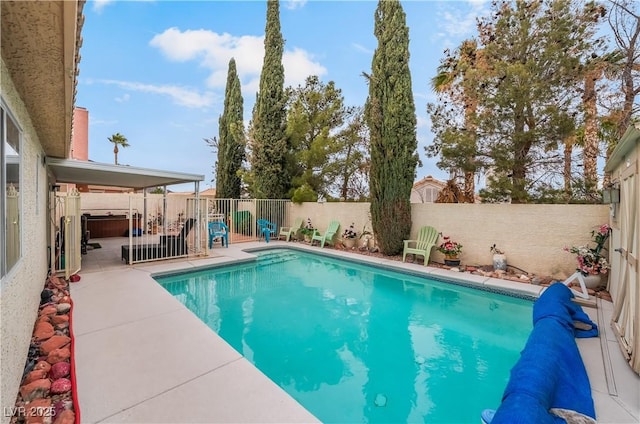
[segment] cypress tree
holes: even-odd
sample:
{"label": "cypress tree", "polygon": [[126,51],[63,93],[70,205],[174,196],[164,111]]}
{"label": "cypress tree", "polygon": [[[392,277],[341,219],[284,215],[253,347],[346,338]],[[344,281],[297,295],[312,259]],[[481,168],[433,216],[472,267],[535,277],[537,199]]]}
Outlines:
{"label": "cypress tree", "polygon": [[259,90],[252,120],[252,165],[253,183],[252,192],[256,198],[284,198],[290,184],[286,170],[288,149],[288,144],[286,136],[286,113],[285,109],[286,99],[284,91],[284,69],[282,63],[284,41],[280,30],[279,11],[279,2],[275,0],[267,0],[267,16],[265,32],[265,52],[260,81]]}
{"label": "cypress tree", "polygon": [[378,41],[372,62],[372,72],[369,78],[369,94],[365,110],[367,122],[370,130],[371,167],[370,174],[371,214],[373,228],[382,254],[392,255],[399,253],[403,247],[403,240],[409,238],[411,227],[411,214],[410,195],[418,162],[416,130],[416,117],[409,65],[409,34],[404,11],[398,0],[380,0],[375,13],[374,33]]}
{"label": "cypress tree", "polygon": [[240,82],[237,72],[235,59],[232,58],[229,62],[223,113],[219,119],[218,157],[216,171],[216,198],[239,198],[241,194],[241,178],[238,172],[241,168],[245,155],[245,146],[243,120],[243,101]]}

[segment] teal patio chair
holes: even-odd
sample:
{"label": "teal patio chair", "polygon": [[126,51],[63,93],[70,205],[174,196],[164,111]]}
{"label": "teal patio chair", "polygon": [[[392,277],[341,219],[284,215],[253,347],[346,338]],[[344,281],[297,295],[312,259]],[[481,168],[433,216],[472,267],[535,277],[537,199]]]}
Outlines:
{"label": "teal patio chair", "polygon": [[213,222],[209,222],[208,227],[208,244],[210,249],[213,248],[214,242],[217,239],[221,239],[221,243],[223,247],[228,247],[228,235],[229,231],[227,225],[222,222],[217,221]]}
{"label": "teal patio chair", "polygon": [[430,226],[422,226],[418,232],[417,239],[413,240],[404,240],[403,259],[404,263],[407,254],[420,255],[424,257],[424,266],[428,265],[431,250],[437,242],[439,235],[436,229]]}
{"label": "teal patio chair", "polygon": [[258,226],[258,236],[259,240],[264,236],[267,243],[269,242],[271,237],[275,236],[277,228],[275,224],[267,220],[263,219],[258,219],[256,222]]}
{"label": "teal patio chair", "polygon": [[337,232],[340,226],[339,222],[334,220],[330,222],[328,227],[324,234],[319,234],[318,230],[314,230],[314,233],[311,240],[311,245],[313,245],[314,241],[318,241],[320,243],[320,247],[323,248],[325,243],[333,244],[333,239]]}
{"label": "teal patio chair", "polygon": [[303,218],[297,217],[294,222],[294,224],[290,227],[281,227],[279,232],[278,239],[284,236],[287,242],[288,242],[292,236],[297,239],[297,234],[301,228],[303,222]]}

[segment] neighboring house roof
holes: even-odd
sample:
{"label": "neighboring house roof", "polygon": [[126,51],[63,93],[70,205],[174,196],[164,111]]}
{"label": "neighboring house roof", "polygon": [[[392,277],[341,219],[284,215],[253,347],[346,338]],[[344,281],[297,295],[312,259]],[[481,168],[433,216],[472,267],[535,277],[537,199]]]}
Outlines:
{"label": "neighboring house roof", "polygon": [[446,186],[445,182],[434,178],[429,175],[414,183],[411,193],[410,200],[411,203],[430,203],[436,200],[439,192]]}
{"label": "neighboring house roof", "polygon": [[205,190],[200,192],[200,195],[203,196],[208,196],[215,197],[216,195],[216,188],[209,188]]}
{"label": "neighboring house roof", "polygon": [[[216,195],[216,189],[214,188],[210,188],[199,192],[200,196],[204,196],[213,197]],[[185,191],[177,192],[179,191],[174,191],[170,194],[192,196],[196,193],[193,191]]]}
{"label": "neighboring house roof", "polygon": [[419,189],[419,188],[424,186],[437,187],[441,189],[445,187],[446,186],[446,182],[435,178],[430,175],[429,175],[414,183],[413,186],[414,189]]}
{"label": "neighboring house roof", "polygon": [[48,156],[63,158],[67,157],[71,143],[73,109],[76,92],[79,56],[79,50],[82,43],[81,32],[84,18],[82,12],[85,0],[73,1],[53,0],[51,1],[0,1],[1,21],[0,25],[1,53],[14,85],[24,102],[39,138],[40,143]]}

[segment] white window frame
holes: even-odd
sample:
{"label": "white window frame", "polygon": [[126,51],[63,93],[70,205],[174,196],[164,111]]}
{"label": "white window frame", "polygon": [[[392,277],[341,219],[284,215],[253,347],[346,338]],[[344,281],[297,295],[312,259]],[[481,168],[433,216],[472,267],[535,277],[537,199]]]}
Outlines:
{"label": "white window frame", "polygon": [[[23,232],[24,222],[23,193],[24,189],[23,166],[23,131],[4,100],[0,98],[0,188],[0,197],[2,200],[2,206],[0,209],[0,222],[2,229],[0,232],[0,278],[3,282],[5,277],[10,272],[21,259],[23,255]],[[6,151],[5,147],[7,142],[7,120],[11,120],[18,132],[18,144],[17,148],[18,158],[18,186],[19,194],[18,201],[19,227],[19,232],[18,236],[19,244],[18,256],[14,263],[8,266],[7,255],[7,234],[6,230],[7,210],[7,174]]]}

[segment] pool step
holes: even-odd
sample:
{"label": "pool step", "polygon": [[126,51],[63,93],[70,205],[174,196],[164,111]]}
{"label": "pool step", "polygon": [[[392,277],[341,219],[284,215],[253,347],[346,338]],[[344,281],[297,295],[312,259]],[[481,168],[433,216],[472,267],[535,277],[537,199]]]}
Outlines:
{"label": "pool step", "polygon": [[281,263],[297,259],[300,257],[294,252],[280,252],[278,253],[270,253],[266,255],[262,256],[258,258],[258,266],[263,266],[275,264],[277,263]]}

